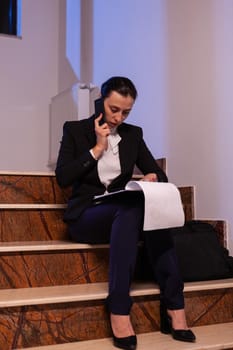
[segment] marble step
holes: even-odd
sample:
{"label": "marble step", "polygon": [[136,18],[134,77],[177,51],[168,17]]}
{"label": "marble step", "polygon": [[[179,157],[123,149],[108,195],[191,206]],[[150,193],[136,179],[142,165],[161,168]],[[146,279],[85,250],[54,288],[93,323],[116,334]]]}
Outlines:
{"label": "marble step", "polygon": [[[103,244],[94,245],[86,244],[80,244],[65,240],[46,240],[42,241],[30,241],[0,242],[0,289],[39,287],[43,287],[57,285],[64,285],[97,282],[106,282],[108,278],[109,250],[109,244]],[[35,233],[33,226],[31,229],[32,233],[39,236],[38,227]],[[40,226],[48,235],[48,226],[42,226]],[[57,221],[49,230],[54,234],[53,230],[59,221]]]}
{"label": "marble step", "polygon": [[79,250],[88,250],[105,249],[109,247],[109,244],[91,244],[77,243],[66,240],[52,240],[48,241],[27,241],[5,242],[0,242],[0,253],[27,252],[43,252],[56,251]]}
{"label": "marble step", "polygon": [[[16,242],[12,244],[17,245],[17,241],[28,242],[29,246],[31,241],[39,241],[50,240],[67,240],[67,226],[63,221],[63,217],[66,206],[65,204],[0,204],[0,219],[1,223],[0,230],[0,242]],[[210,223],[216,230],[218,234],[220,242],[224,247],[227,247],[227,228],[226,221],[222,220],[212,220],[206,219],[201,221]]]}
{"label": "marble step", "polygon": [[65,189],[61,189],[58,185],[54,173],[52,172],[45,173],[45,172],[6,172],[0,171],[0,203],[43,203],[53,204],[56,203],[66,203],[69,196],[71,192],[71,188]]}
{"label": "marble step", "polygon": [[[58,185],[53,171],[49,172],[30,172],[22,171],[24,172],[10,171],[0,171],[0,203],[51,203],[66,203],[68,198],[71,193],[71,188],[62,189]],[[156,160],[159,165],[166,171],[166,158],[162,158]],[[135,173],[132,178],[138,179],[141,177],[140,173],[135,168]],[[189,201],[190,194],[190,190],[188,189],[183,191],[185,196]]]}
{"label": "marble step", "polygon": [[28,241],[47,240],[60,240],[67,239],[67,233],[66,235],[67,226],[63,221],[63,217],[66,205],[64,204],[29,204],[31,203],[23,204],[18,204],[0,203],[0,220],[1,224],[0,231],[0,241],[3,242]]}
{"label": "marble step", "polygon": [[[38,219],[36,227],[32,226],[30,220],[27,221],[28,227],[27,235],[31,234],[42,240],[30,241],[0,242],[0,289],[39,287],[43,287],[55,285],[62,285],[105,282],[108,280],[109,244],[101,244],[95,245],[75,243],[67,240],[67,235],[65,230],[64,223],[57,218],[53,224],[49,225],[49,219],[47,222],[40,211],[37,215]],[[146,265],[143,255],[143,250],[140,246],[141,244],[139,241],[139,248],[134,280],[139,280],[144,279],[141,267]],[[53,240],[54,234],[60,231],[66,237],[66,240]],[[6,232],[8,236],[15,236],[19,235],[19,231],[9,231],[9,226]],[[43,240],[43,233],[47,235],[50,240]],[[3,221],[1,227],[5,226]],[[23,239],[23,230],[21,230],[22,236]]]}
{"label": "marble step", "polygon": [[[6,350],[19,349],[44,345],[51,345],[84,341],[111,337],[109,318],[104,301],[107,295],[107,283],[60,286],[45,288],[29,288],[18,290],[0,290],[1,305],[0,310],[0,348]],[[231,280],[213,281],[197,283],[185,283],[185,300],[187,319],[189,327],[210,325],[221,323],[232,322],[233,298],[233,279]],[[133,286],[131,294],[134,302],[131,312],[132,323],[136,334],[160,331],[159,303],[159,290],[156,285],[139,283]]]}
{"label": "marble step", "polygon": [[[5,204],[14,204],[12,203],[23,204],[63,204],[67,203],[67,199],[71,196],[71,188],[61,189],[58,185],[54,173],[34,173],[0,172],[0,203]],[[184,186],[179,188],[184,208],[186,220],[191,220],[194,216],[194,186]],[[140,179],[140,175],[134,175],[133,179],[137,180]],[[163,159],[161,163],[165,163]]]}
{"label": "marble step", "polygon": [[0,242],[37,241],[39,236],[41,241],[46,240],[63,240],[67,238],[67,227],[63,220],[64,212],[67,206],[66,204],[25,203],[0,203],[0,220],[1,224],[0,229]]}
{"label": "marble step", "polygon": [[65,204],[59,204],[35,203],[13,203],[15,204],[9,203],[1,203],[0,206],[0,210],[6,209],[14,211],[15,210],[29,210],[38,209],[40,210],[45,209],[49,210],[60,209],[64,209],[68,206]]}
{"label": "marble step", "polygon": [[[41,204],[46,203],[51,204],[60,203],[67,203],[67,200],[71,194],[71,187],[63,189],[58,186],[54,172],[18,172],[0,171],[0,203],[9,203],[7,204],[15,203],[24,204],[31,203],[29,204],[36,203]],[[132,177],[137,180],[141,178],[141,175],[136,174]],[[184,191],[186,197],[190,190],[188,189]],[[161,160],[163,164],[165,160]]]}
{"label": "marble step", "polygon": [[[6,289],[0,290],[0,308],[21,306],[64,303],[94,300],[102,300],[107,297],[108,285],[105,281],[101,283],[90,283],[74,285],[68,285],[45,287]],[[211,291],[219,289],[229,289],[233,288],[233,278],[228,279],[197,282],[189,282],[185,283],[184,292],[206,291],[210,290]],[[136,297],[152,295],[158,295],[160,292],[158,286],[153,283],[134,283],[131,290],[131,296]]]}
{"label": "marble step", "polygon": [[[137,335],[138,343],[137,350],[149,350],[153,349],[166,350],[208,350],[233,349],[233,322],[229,323],[224,323],[202,326],[192,328],[198,340],[194,343],[187,343],[173,340],[171,336],[162,334],[159,332],[151,332]],[[111,350],[115,349],[112,344],[112,338],[105,338],[79,342],[67,343],[56,345],[42,346],[26,348],[29,350],[97,350]]]}

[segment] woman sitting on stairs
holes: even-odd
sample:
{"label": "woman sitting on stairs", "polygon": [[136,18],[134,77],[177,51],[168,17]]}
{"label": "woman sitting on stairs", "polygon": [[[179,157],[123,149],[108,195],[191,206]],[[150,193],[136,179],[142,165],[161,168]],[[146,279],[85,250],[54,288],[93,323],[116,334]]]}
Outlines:
{"label": "woman sitting on stairs", "polygon": [[142,180],[167,182],[167,176],[157,164],[144,142],[141,128],[124,122],[133,108],[137,95],[136,86],[126,77],[112,77],[102,84],[101,91],[103,110],[99,115],[94,115],[87,119],[64,123],[63,135],[56,168],[56,176],[58,183],[61,187],[73,186],[73,191],[64,218],[67,223],[71,239],[77,242],[94,244],[103,243],[110,243],[109,281],[109,292],[106,304],[109,311],[114,345],[123,349],[136,349],[137,341],[130,319],[130,312],[132,301],[129,293],[135,266],[139,239],[143,240],[154,275],[161,292],[160,310],[161,322],[161,332],[169,334],[176,340],[191,342],[195,341],[195,335],[187,326],[184,308],[183,283],[177,264],[176,255],[171,237],[168,230],[161,235],[155,231],[142,231],[144,212],[144,198],[140,192],[126,192],[120,195],[109,196],[102,200],[96,200],[94,197],[103,193],[123,189],[132,176],[135,164],[144,175]]}

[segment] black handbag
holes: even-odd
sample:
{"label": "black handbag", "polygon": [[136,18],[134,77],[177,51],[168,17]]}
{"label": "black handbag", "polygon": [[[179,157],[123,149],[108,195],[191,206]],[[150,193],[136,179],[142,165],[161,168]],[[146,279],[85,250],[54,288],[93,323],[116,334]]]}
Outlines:
{"label": "black handbag", "polygon": [[184,281],[196,281],[220,279],[233,277],[233,257],[229,256],[228,250],[221,245],[218,238],[217,233],[213,226],[211,224],[196,220],[195,220],[184,223],[186,224],[182,227],[172,229],[172,233],[182,276]]}

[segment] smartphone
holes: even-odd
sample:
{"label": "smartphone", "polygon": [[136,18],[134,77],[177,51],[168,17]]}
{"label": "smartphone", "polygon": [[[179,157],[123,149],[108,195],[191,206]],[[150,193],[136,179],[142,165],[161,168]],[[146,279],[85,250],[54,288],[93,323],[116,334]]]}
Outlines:
{"label": "smartphone", "polygon": [[95,107],[95,117],[97,117],[102,113],[103,116],[100,122],[100,125],[104,123],[105,121],[105,115],[104,106],[104,102],[103,98],[100,98],[94,101]]}

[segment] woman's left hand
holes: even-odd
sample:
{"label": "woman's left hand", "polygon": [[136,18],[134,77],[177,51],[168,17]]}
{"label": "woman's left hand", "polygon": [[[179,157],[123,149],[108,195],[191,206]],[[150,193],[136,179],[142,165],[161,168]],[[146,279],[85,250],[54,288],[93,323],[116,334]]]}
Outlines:
{"label": "woman's left hand", "polygon": [[156,182],[158,181],[158,178],[156,174],[154,173],[149,173],[145,175],[144,175],[142,179],[141,180],[141,181]]}

